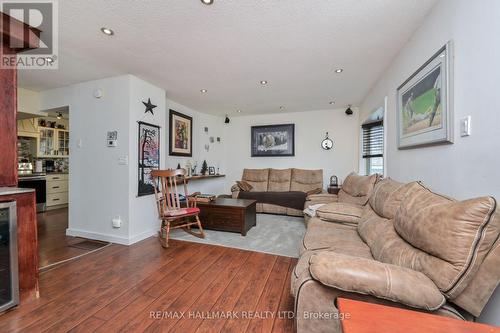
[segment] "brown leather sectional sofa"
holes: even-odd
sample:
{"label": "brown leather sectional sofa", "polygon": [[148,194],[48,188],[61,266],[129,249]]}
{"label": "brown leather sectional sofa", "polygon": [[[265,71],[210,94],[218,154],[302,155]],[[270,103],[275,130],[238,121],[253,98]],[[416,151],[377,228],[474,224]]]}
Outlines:
{"label": "brown leather sectional sofa", "polygon": [[[301,256],[292,275],[292,292],[295,298],[296,324],[297,332],[341,332],[336,299],[341,297],[412,309],[460,319],[471,320],[479,315],[499,283],[500,275],[500,215],[494,198],[488,196],[462,201],[458,201],[435,193],[418,182],[404,184],[391,180],[355,176],[356,179],[346,179],[342,189],[360,200],[346,200],[346,195],[332,196],[312,196],[306,205],[322,200],[328,202],[309,222],[301,247]],[[356,190],[352,188],[353,184],[365,188]]]}
{"label": "brown leather sectional sofa", "polygon": [[[311,190],[323,188],[323,170],[308,170],[292,168],[286,169],[244,169],[242,177],[242,181],[248,182],[252,187],[251,191],[256,191],[263,192],[267,191],[278,192],[299,191],[306,192]],[[295,216],[303,216],[303,211],[296,209],[270,204],[261,203],[257,203],[256,208],[258,213],[267,213],[288,215]],[[238,198],[240,190],[235,184],[232,189],[232,198]]]}

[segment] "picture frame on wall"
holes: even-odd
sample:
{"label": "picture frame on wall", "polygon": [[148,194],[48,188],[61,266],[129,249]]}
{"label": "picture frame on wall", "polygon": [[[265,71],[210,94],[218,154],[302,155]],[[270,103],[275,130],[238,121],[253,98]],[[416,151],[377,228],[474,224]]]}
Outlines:
{"label": "picture frame on wall", "polygon": [[154,194],[154,184],[153,179],[151,176],[151,171],[160,169],[160,126],[139,121],[138,124],[138,196],[142,196]]}
{"label": "picture frame on wall", "polygon": [[397,117],[398,149],[405,149],[440,144],[453,143],[453,60],[452,45],[451,40],[437,52],[403,83],[397,88]]}
{"label": "picture frame on wall", "polygon": [[193,122],[192,117],[186,115],[175,111],[171,109],[169,111],[169,156],[177,156],[192,157],[193,133],[192,129],[193,127]]}
{"label": "picture frame on wall", "polygon": [[278,125],[252,126],[251,129],[251,156],[254,157],[277,156],[275,157],[291,156],[295,156],[295,147],[294,143],[295,135],[295,124],[280,124]]}

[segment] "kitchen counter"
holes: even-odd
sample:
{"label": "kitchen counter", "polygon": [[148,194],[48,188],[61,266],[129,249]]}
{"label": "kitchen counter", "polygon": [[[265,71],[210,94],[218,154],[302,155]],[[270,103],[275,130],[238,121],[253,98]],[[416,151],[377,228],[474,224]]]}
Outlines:
{"label": "kitchen counter", "polygon": [[11,195],[27,193],[36,191],[33,189],[22,188],[12,187],[0,187],[0,196],[5,195]]}

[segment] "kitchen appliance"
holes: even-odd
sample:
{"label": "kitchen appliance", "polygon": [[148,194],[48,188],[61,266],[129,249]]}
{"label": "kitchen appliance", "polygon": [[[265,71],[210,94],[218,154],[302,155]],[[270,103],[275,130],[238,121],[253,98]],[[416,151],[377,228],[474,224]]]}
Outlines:
{"label": "kitchen appliance", "polygon": [[17,243],[17,226],[16,201],[12,201],[8,202],[0,202],[0,313],[19,304],[18,258]]}
{"label": "kitchen appliance", "polygon": [[46,160],[45,162],[45,166],[46,172],[51,173],[49,172],[54,172],[55,170],[55,164],[54,160]]}
{"label": "kitchen appliance", "polygon": [[44,212],[46,209],[46,174],[43,172],[33,172],[33,167],[32,163],[18,163],[18,188],[26,188],[35,189],[36,203],[36,208],[37,212]]}

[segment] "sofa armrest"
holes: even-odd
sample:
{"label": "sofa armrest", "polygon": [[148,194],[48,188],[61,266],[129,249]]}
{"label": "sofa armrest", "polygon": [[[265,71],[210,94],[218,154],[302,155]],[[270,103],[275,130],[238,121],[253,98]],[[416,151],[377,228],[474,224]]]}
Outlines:
{"label": "sofa armrest", "polygon": [[322,193],[320,194],[316,194],[308,195],[306,199],[306,201],[311,201],[315,203],[313,204],[324,203],[338,202],[338,197],[336,194]]}
{"label": "sofa armrest", "polygon": [[438,309],[445,303],[445,298],[434,283],[423,273],[399,266],[380,262],[375,260],[357,257],[327,251],[313,255],[310,260],[309,270],[313,278],[324,285],[344,291],[365,294],[403,304],[412,307],[431,311]]}

